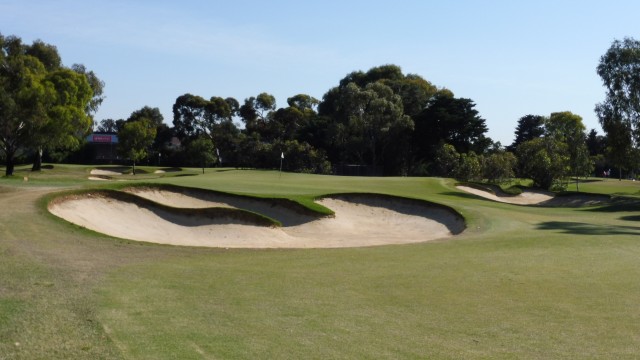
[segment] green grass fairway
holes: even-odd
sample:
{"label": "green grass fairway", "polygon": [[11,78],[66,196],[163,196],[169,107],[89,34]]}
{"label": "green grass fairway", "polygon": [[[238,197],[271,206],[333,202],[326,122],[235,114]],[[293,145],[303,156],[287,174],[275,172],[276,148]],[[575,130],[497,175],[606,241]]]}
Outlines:
{"label": "green grass fairway", "polygon": [[[35,175],[20,166],[14,178],[0,178],[0,359],[572,359],[637,359],[640,355],[640,203],[640,182],[592,179],[579,185],[581,190],[593,193],[630,195],[624,203],[586,208],[547,208],[496,203],[456,190],[454,180],[435,178],[369,178],[325,176],[231,169],[186,169],[154,175],[154,168],[143,168],[143,175],[121,175],[121,181],[89,181],[91,167],[58,165]],[[208,189],[255,196],[288,198],[309,205],[314,197],[331,193],[374,192],[428,200],[455,208],[467,218],[467,231],[455,238],[417,244],[343,249],[235,250],[167,246],[110,238],[62,221],[47,212],[46,203],[58,191],[85,188],[118,189],[134,182],[150,182]]]}

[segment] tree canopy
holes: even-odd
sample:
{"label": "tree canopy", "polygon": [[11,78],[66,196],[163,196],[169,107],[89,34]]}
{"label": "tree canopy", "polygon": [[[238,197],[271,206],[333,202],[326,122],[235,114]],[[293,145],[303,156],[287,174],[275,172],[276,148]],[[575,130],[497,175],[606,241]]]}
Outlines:
{"label": "tree canopy", "polygon": [[92,72],[87,72],[83,66],[77,65],[73,68],[64,68],[56,48],[39,40],[34,41],[32,45],[24,45],[20,38],[13,36],[5,37],[0,34],[0,147],[6,163],[6,175],[12,175],[14,168],[14,159],[18,151],[30,149],[35,152],[34,170],[39,170],[43,150],[57,148],[73,148],[78,146],[82,137],[90,130],[92,123],[91,114],[99,105],[103,85]]}
{"label": "tree canopy", "polygon": [[[417,74],[404,74],[398,65],[388,64],[349,73],[325,93],[321,101],[302,92],[287,98],[287,106],[278,108],[275,96],[266,92],[246,98],[242,103],[231,97],[216,96],[206,97],[187,93],[178,97],[173,106],[173,129],[166,124],[158,107],[145,106],[132,112],[128,119],[106,119],[95,126],[98,131],[119,133],[121,153],[136,163],[149,154],[160,155],[161,151],[180,153],[183,160],[195,160],[204,150],[207,158],[196,161],[202,165],[225,159],[225,165],[260,167],[278,166],[280,154],[287,153],[285,169],[295,171],[329,172],[332,164],[371,168],[369,174],[402,175],[421,174],[452,176],[468,180],[486,179],[496,183],[512,176],[515,159],[509,151],[515,151],[519,159],[519,175],[530,176],[538,186],[549,187],[567,175],[582,176],[594,170],[590,156],[601,156],[606,145],[608,160],[622,168],[634,168],[632,161],[640,143],[640,42],[630,38],[616,40],[601,59],[597,70],[607,90],[605,100],[595,107],[606,136],[600,138],[593,130],[587,138],[581,117],[568,111],[552,113],[549,117],[529,114],[518,119],[514,142],[506,150],[486,136],[487,126],[471,99],[456,97],[451,90],[437,87]],[[0,150],[7,164],[7,174],[13,173],[15,154],[30,152],[36,154],[35,170],[44,151],[77,147],[93,122],[93,116],[104,99],[103,93],[104,83],[83,65],[64,66],[55,46],[36,40],[30,45],[23,44],[19,38],[0,36]],[[176,135],[184,148],[165,146]]]}
{"label": "tree canopy", "polygon": [[616,166],[622,169],[632,167],[634,158],[631,154],[636,151],[640,142],[640,42],[632,38],[625,38],[621,41],[615,39],[611,46],[601,58],[597,68],[597,73],[601,78],[606,91],[604,101],[596,105],[595,110],[601,125],[608,137],[609,155]]}
{"label": "tree canopy", "polygon": [[418,157],[427,158],[432,158],[434,153],[443,142],[452,145],[458,153],[465,153],[472,151],[483,154],[493,142],[484,135],[488,130],[484,119],[480,117],[472,99],[456,98],[447,93],[440,93],[435,95],[426,108],[415,117],[415,125],[416,129],[413,135],[413,145]]}
{"label": "tree canopy", "polygon": [[515,138],[513,142],[508,148],[513,151],[521,144],[525,142],[542,136],[544,132],[545,117],[538,115],[533,115],[529,114],[520,118],[518,121],[518,124],[515,131]]}
{"label": "tree canopy", "polygon": [[156,135],[156,128],[151,120],[146,118],[140,118],[139,120],[125,123],[119,134],[119,139],[118,148],[121,154],[132,161],[133,165],[133,174],[136,174],[135,164],[147,156],[149,147],[150,147],[154,140]]}

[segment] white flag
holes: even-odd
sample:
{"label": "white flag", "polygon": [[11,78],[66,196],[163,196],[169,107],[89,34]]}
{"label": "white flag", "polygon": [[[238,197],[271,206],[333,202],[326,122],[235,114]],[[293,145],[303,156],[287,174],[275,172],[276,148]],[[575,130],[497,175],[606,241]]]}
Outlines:
{"label": "white flag", "polygon": [[281,155],[281,159],[284,159],[284,154],[282,151]]}

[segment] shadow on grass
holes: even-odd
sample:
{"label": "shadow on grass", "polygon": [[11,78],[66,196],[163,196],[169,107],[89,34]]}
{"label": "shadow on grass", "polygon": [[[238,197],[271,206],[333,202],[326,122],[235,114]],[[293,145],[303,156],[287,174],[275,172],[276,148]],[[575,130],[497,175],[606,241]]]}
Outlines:
{"label": "shadow on grass", "polygon": [[629,221],[640,221],[640,215],[630,215],[628,216],[624,216],[620,217],[620,220]]}
{"label": "shadow on grass", "polygon": [[596,236],[609,235],[640,235],[640,227],[630,226],[600,225],[576,222],[570,222],[550,221],[548,222],[544,222],[538,225],[536,229],[543,230],[558,230],[566,234],[583,235],[592,235]]}
{"label": "shadow on grass", "polygon": [[583,209],[583,211],[596,212],[605,212],[609,213],[614,212],[623,212],[640,211],[640,199],[624,197],[620,197],[618,198],[614,198],[609,204],[602,206],[594,207],[586,209]]}

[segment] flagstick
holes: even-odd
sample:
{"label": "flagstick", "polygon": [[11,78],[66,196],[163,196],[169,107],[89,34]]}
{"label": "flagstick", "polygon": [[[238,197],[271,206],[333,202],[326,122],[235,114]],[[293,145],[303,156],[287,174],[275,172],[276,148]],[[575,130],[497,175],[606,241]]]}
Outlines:
{"label": "flagstick", "polygon": [[282,165],[284,156],[282,152],[281,156],[280,167],[279,174],[279,178],[281,178],[282,169]]}

